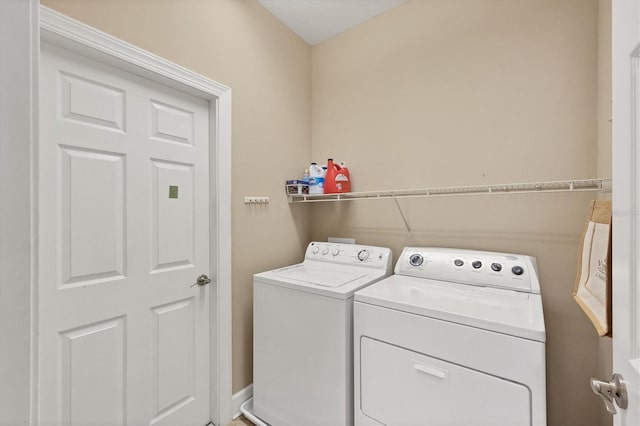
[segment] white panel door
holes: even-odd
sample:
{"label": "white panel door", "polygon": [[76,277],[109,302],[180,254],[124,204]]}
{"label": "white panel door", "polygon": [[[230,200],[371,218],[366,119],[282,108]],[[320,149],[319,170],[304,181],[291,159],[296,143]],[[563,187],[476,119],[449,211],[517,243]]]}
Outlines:
{"label": "white panel door", "polygon": [[[626,389],[628,405],[625,409],[616,404],[610,404],[618,411],[614,418],[614,424],[624,426],[640,426],[640,268],[639,264],[640,246],[640,163],[640,2],[636,0],[613,0],[613,44],[612,48],[613,76],[613,248],[613,370],[622,376]],[[599,378],[606,381],[610,378]]]}
{"label": "white panel door", "polygon": [[209,286],[191,286],[200,274],[215,275],[209,266],[209,106],[208,102],[48,44],[42,47],[40,78],[40,139],[38,155],[39,231],[39,423],[45,425],[204,425],[209,422],[210,338]]}

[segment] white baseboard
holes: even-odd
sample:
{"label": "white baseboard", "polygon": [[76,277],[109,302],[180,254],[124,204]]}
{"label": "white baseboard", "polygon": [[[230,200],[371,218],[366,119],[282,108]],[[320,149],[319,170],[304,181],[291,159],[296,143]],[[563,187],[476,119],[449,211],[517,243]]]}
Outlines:
{"label": "white baseboard", "polygon": [[232,395],[232,407],[233,419],[237,418],[241,415],[240,408],[242,404],[253,396],[253,385],[251,384]]}

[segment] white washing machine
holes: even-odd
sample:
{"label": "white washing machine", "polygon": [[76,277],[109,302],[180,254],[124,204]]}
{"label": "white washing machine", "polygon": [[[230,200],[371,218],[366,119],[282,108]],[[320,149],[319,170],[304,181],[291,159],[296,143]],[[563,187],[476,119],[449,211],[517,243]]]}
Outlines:
{"label": "white washing machine", "polygon": [[545,330],[539,283],[535,258],[521,255],[439,248],[408,248],[404,249],[396,265],[395,274],[356,293],[354,305],[355,425],[546,425]]}
{"label": "white washing machine", "polygon": [[313,242],[308,245],[303,263],[254,275],[254,330],[253,413],[261,420],[274,425],[289,425],[302,426],[313,425],[336,426],[353,424],[353,292],[391,275],[391,250],[387,248],[347,244]]}

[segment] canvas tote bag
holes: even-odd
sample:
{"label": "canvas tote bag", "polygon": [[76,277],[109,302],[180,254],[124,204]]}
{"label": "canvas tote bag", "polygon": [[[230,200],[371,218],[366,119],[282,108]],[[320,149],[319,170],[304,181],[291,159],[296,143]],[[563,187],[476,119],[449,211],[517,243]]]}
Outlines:
{"label": "canvas tote bag", "polygon": [[611,322],[611,254],[612,244],[611,237],[612,215],[612,202],[607,200],[597,200],[591,202],[589,211],[585,225],[579,254],[577,275],[573,290],[573,297],[592,322],[600,336],[611,336],[612,331]]}

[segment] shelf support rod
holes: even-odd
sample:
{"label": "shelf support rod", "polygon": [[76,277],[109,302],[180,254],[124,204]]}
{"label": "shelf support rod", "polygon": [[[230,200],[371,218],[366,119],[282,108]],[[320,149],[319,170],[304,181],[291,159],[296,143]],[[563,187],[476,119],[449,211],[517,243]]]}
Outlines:
{"label": "shelf support rod", "polygon": [[408,238],[412,238],[410,226],[400,205],[397,198],[393,196],[393,199],[395,203],[402,218],[408,233]]}

